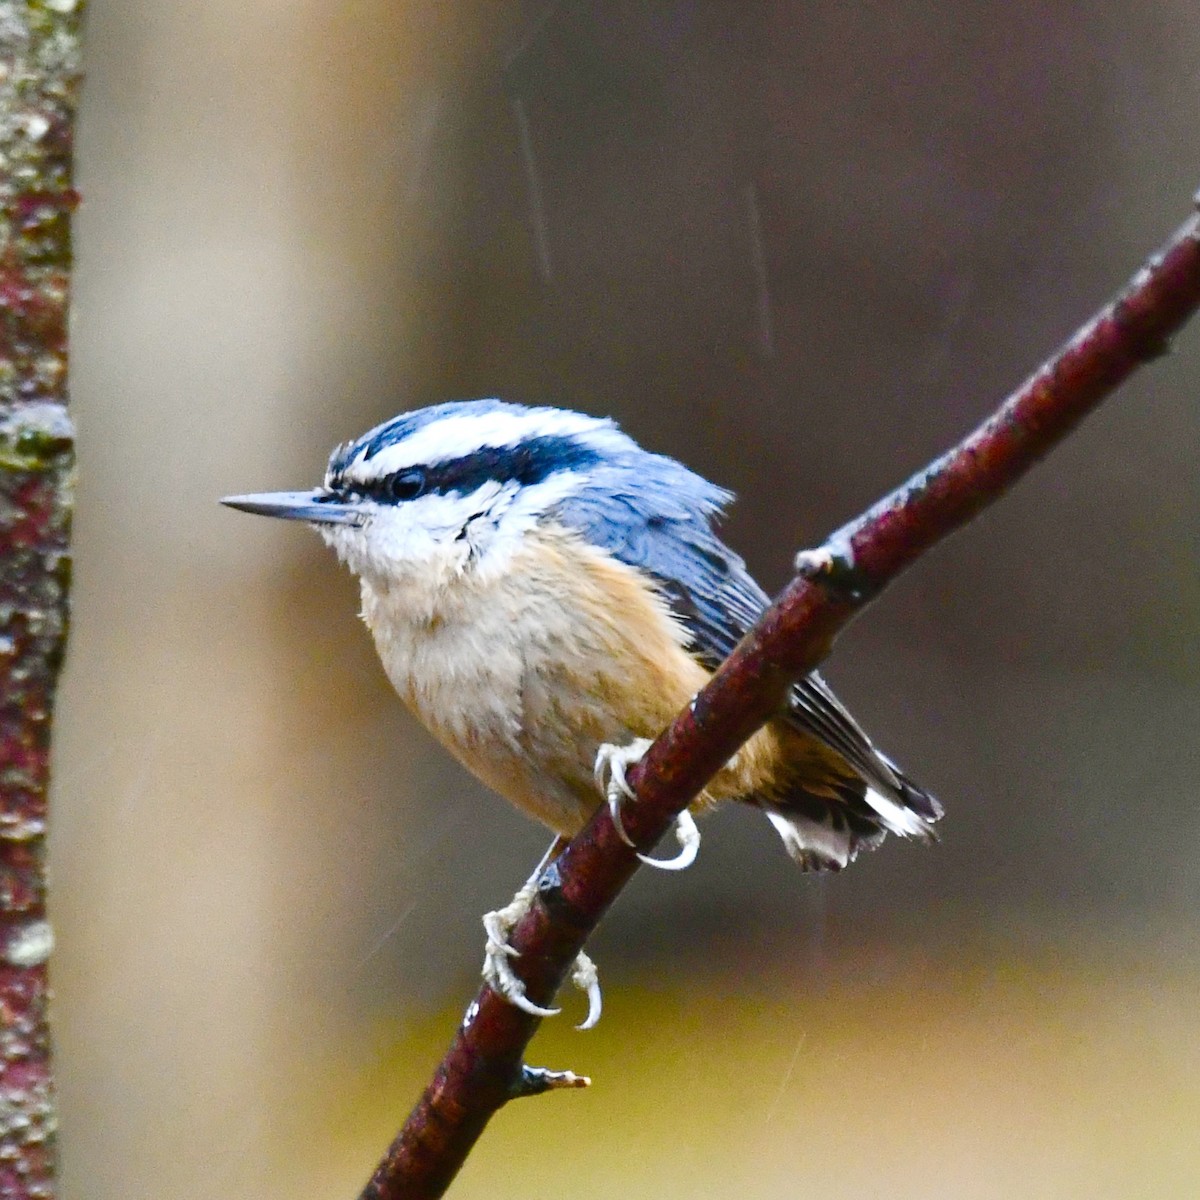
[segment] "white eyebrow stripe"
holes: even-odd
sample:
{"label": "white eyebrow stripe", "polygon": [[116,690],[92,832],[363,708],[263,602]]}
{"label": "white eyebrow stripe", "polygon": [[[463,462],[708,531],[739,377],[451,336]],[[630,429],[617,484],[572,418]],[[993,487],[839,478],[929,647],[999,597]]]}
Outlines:
{"label": "white eyebrow stripe", "polygon": [[468,456],[486,447],[508,447],[533,438],[552,436],[577,436],[599,448],[628,448],[629,440],[612,422],[562,410],[542,408],[520,411],[497,411],[475,414],[459,414],[431,422],[397,444],[385,447],[367,461],[360,455],[345,469],[345,477],[353,482],[369,482],[388,475],[401,468],[420,464],[432,465]]}

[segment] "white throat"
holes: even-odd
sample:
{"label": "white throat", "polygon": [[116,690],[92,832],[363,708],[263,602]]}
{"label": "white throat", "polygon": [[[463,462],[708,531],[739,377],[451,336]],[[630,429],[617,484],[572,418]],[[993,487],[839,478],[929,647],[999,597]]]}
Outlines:
{"label": "white throat", "polygon": [[419,624],[439,619],[445,606],[453,607],[468,580],[484,585],[506,573],[526,536],[554,505],[578,489],[585,480],[579,473],[563,471],[531,486],[490,481],[469,494],[432,494],[396,504],[372,503],[369,518],[362,526],[330,525],[317,527],[322,536],[366,588],[379,597],[388,597],[388,609],[397,617],[411,605],[412,619]]}

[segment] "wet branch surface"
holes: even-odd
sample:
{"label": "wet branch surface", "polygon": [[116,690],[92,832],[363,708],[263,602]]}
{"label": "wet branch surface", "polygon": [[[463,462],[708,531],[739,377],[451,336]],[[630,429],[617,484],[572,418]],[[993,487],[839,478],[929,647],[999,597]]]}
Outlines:
{"label": "wet branch surface", "polygon": [[69,572],[68,541],[73,463],[72,431],[66,414],[68,289],[71,258],[70,215],[78,200],[72,186],[72,152],[79,70],[81,5],[77,0],[0,0],[0,1195],[9,1200],[43,1200],[56,1194],[56,1115],[50,1057],[47,963],[53,940],[46,916],[45,833],[52,707],[66,635]]}
{"label": "wet branch surface", "polygon": [[[781,707],[791,683],[820,664],[838,632],[920,556],[1004,493],[1138,367],[1167,351],[1172,334],[1200,307],[1200,218],[1193,216],[1111,302],[961,443],[797,562],[798,573],[688,708],[680,714],[628,776],[639,799],[622,810],[625,829],[642,849],[650,847],[753,731]],[[484,986],[476,997],[431,1082],[367,1186],[360,1200],[422,1200],[443,1195],[492,1115],[510,1099],[580,1082],[524,1067],[523,1054],[540,1021],[518,1010]],[[548,1006],[584,942],[639,865],[632,851],[621,841],[599,796],[596,815],[540,880],[538,900],[510,938],[520,955],[515,964],[532,1001]]]}

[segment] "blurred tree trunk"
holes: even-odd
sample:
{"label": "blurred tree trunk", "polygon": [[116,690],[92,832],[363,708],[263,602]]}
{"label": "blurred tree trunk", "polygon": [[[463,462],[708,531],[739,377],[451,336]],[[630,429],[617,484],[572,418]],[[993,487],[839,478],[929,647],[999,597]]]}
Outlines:
{"label": "blurred tree trunk", "polygon": [[55,1108],[50,1063],[47,964],[53,938],[46,916],[45,829],[52,707],[66,636],[69,574],[68,540],[73,474],[73,433],[66,413],[68,284],[71,253],[70,214],[77,200],[71,185],[73,131],[79,76],[80,8],[76,0],[15,0],[0,3],[0,330],[0,704],[0,1196],[16,1198],[51,1196],[55,1190]]}

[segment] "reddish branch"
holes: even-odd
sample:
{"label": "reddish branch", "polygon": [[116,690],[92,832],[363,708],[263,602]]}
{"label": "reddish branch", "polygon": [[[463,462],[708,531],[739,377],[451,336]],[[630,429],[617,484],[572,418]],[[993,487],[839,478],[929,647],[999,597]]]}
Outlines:
{"label": "reddish branch", "polygon": [[[1193,217],[1111,303],[963,442],[796,563],[800,572],[687,709],[679,715],[629,776],[639,800],[624,810],[625,829],[640,846],[649,848],[745,739],[780,706],[792,681],[819,665],[840,630],[921,554],[999,497],[1141,364],[1165,352],[1170,337],[1200,306],[1200,219]],[[364,1200],[421,1200],[443,1194],[491,1116],[508,1100],[562,1084],[523,1065],[523,1053],[539,1022],[505,1002],[485,986],[476,997],[436,1074],[362,1195]],[[548,1005],[578,950],[639,864],[616,834],[605,806],[544,876],[539,901],[513,934],[518,968],[534,1001]]]}
{"label": "reddish branch", "polygon": [[70,257],[70,214],[77,200],[71,185],[72,137],[79,69],[79,5],[73,0],[0,0],[0,541],[0,1196],[17,1200],[52,1197],[55,1191],[55,1111],[50,1064],[47,962],[52,940],[46,913],[44,854],[51,711],[66,632],[72,435],[66,414],[67,310]]}

